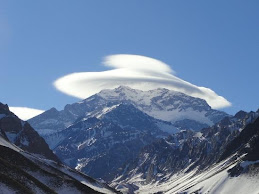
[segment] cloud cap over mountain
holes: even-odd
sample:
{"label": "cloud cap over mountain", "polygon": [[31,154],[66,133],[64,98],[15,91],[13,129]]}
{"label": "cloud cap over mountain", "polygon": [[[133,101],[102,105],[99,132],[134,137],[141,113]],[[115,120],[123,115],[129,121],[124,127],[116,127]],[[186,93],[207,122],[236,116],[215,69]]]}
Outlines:
{"label": "cloud cap over mountain", "polygon": [[103,65],[114,69],[100,72],[85,72],[73,73],[57,79],[54,83],[56,89],[66,94],[82,99],[84,99],[104,89],[113,89],[121,85],[127,86],[145,91],[158,88],[165,88],[184,93],[188,95],[206,100],[209,105],[213,108],[222,108],[231,106],[231,103],[223,97],[218,95],[211,89],[194,85],[175,76],[174,71],[166,64],[161,61],[146,56],[123,54],[116,55],[111,55],[104,58]]}

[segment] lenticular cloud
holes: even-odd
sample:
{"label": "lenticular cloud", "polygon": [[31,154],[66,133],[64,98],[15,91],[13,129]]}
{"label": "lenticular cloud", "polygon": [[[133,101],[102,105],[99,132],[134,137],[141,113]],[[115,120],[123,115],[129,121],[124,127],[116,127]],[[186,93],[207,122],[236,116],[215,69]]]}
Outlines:
{"label": "lenticular cloud", "polygon": [[103,65],[112,68],[112,70],[97,72],[87,72],[73,73],[60,78],[54,82],[54,86],[60,91],[66,94],[82,99],[84,99],[104,89],[113,89],[121,85],[129,86],[135,89],[148,90],[159,88],[165,88],[181,92],[191,96],[201,98],[207,101],[208,104],[213,108],[223,108],[231,105],[232,104],[223,97],[218,95],[211,89],[194,85],[175,76],[174,71],[166,64],[161,61],[149,57],[134,55],[118,54],[120,55],[112,55],[104,58]]}

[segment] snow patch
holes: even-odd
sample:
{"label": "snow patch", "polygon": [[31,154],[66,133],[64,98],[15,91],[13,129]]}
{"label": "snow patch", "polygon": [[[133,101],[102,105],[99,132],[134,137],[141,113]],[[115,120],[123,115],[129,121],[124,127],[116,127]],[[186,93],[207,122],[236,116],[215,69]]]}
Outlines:
{"label": "snow patch", "polygon": [[87,139],[87,140],[82,143],[80,143],[77,147],[78,150],[80,150],[86,147],[93,145],[97,140],[96,139],[92,137],[92,138]]}

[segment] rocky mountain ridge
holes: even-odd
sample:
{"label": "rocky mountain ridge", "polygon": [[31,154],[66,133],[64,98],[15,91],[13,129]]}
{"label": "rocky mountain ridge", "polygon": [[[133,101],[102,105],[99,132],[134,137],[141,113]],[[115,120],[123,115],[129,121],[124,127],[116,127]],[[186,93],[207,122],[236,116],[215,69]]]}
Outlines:
{"label": "rocky mountain ridge", "polygon": [[53,108],[29,120],[29,123],[43,136],[66,128],[72,124],[78,119],[88,117],[93,117],[99,112],[103,111],[108,108],[121,104],[131,104],[141,111],[157,119],[174,123],[177,128],[182,129],[188,129],[199,130],[205,127],[212,125],[228,115],[223,112],[211,109],[211,107],[207,104],[205,100],[188,96],[182,93],[168,90],[166,89],[158,89],[147,91],[136,90],[125,86],[121,86],[112,90],[104,90],[80,102],[66,105],[64,110],[59,111]]}
{"label": "rocky mountain ridge", "polygon": [[[255,160],[259,158],[254,149],[257,148],[256,140],[257,136],[253,127],[248,135],[247,133],[250,129],[249,125],[256,125],[258,121],[259,112],[248,112],[240,111],[235,116],[227,117],[212,127],[204,128],[201,132],[197,132],[186,130],[180,132],[172,135],[164,139],[160,139],[144,147],[136,158],[134,162],[126,163],[124,167],[118,173],[118,177],[113,182],[113,186],[117,182],[118,188],[128,188],[125,190],[134,190],[142,185],[165,184],[174,176],[183,173],[187,174],[194,171],[197,174],[204,172],[212,167],[216,163],[220,162],[221,160],[226,159],[237,152],[240,152],[239,157],[240,157],[245,153],[250,153],[251,157],[246,156],[251,160],[252,157]],[[248,152],[250,145],[241,142],[251,142],[253,148]],[[239,148],[242,144],[244,148]]]}

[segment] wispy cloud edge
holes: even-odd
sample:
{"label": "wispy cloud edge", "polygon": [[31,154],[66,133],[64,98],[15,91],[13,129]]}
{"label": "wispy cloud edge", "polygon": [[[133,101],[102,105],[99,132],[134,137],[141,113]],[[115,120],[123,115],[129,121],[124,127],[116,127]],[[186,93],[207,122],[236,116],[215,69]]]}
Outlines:
{"label": "wispy cloud edge", "polygon": [[203,98],[213,108],[219,109],[231,106],[230,102],[222,96],[215,93],[212,89],[204,87],[197,86],[179,78],[180,77],[175,76],[175,72],[170,67],[170,66],[161,61],[146,56],[122,54],[111,55],[104,58],[103,65],[114,68],[110,70],[98,72],[86,72],[72,73],[57,79],[53,84],[56,89],[68,95],[83,99],[84,99],[104,89],[113,89],[121,85],[129,86],[136,89],[149,90],[163,87],[172,90],[178,91],[194,97]]}

